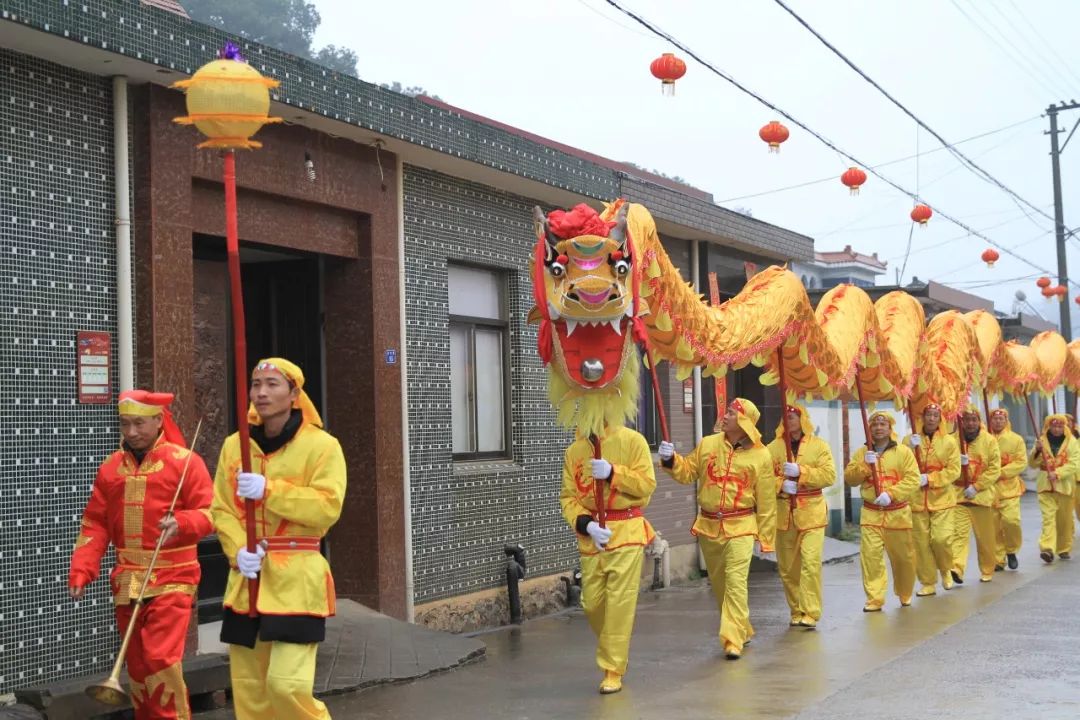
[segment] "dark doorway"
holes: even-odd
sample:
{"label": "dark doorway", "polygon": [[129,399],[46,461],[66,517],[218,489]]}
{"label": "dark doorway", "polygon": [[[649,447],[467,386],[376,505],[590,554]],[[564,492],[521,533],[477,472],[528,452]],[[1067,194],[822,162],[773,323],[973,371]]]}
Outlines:
{"label": "dark doorway", "polygon": [[[250,369],[263,357],[285,357],[300,367],[305,375],[305,390],[321,413],[323,404],[322,337],[322,294],[318,256],[287,253],[245,243],[241,248],[241,270],[244,300],[247,350],[246,367]],[[229,282],[224,238],[196,234],[193,239],[194,289],[195,387],[196,403],[205,421],[198,449],[214,474],[222,442],[236,427],[234,365]],[[215,535],[199,543],[199,557],[202,573],[198,596],[199,623],[219,620],[229,564]]]}

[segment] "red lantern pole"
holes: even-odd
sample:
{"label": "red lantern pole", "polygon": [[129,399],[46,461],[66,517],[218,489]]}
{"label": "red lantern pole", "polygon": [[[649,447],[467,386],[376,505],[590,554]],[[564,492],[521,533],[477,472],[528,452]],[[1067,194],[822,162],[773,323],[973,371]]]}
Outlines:
{"label": "red lantern pole", "polygon": [[[863,393],[860,374],[858,368],[856,368],[855,375],[855,379],[862,421],[866,442],[867,451],[873,451],[873,444],[870,435],[868,418],[863,397]],[[872,481],[876,496],[881,496],[881,483],[878,475],[876,463],[870,465]]]}
{"label": "red lantern pole", "polygon": [[[794,455],[791,448],[790,439],[790,433],[788,432],[786,419],[787,415],[787,400],[786,383],[784,371],[783,356],[783,346],[781,345],[776,349],[779,380],[779,387],[781,394],[781,424],[782,436],[788,462],[794,462]],[[794,495],[789,495],[789,505],[792,510],[797,509],[797,497]]]}
{"label": "red lantern pole", "polygon": [[[246,332],[239,257],[235,159],[234,151],[230,149],[223,152],[224,173],[227,255],[231,295],[234,353],[236,409],[242,472],[251,472],[250,437],[248,419],[248,393]],[[247,552],[256,552],[255,502],[250,499],[244,499]],[[254,617],[258,615],[256,607],[258,591],[258,579],[248,580],[249,616]]]}

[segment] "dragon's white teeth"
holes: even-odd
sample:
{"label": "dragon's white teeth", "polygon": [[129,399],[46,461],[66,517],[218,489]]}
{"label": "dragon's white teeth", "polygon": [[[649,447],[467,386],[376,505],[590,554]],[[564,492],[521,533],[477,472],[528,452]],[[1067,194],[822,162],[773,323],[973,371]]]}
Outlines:
{"label": "dragon's white teeth", "polygon": [[554,320],[558,320],[561,316],[557,308],[550,302],[548,302],[548,307],[549,315],[550,319]]}
{"label": "dragon's white teeth", "polygon": [[621,319],[617,319],[608,322],[615,333],[620,336],[622,335]]}
{"label": "dragon's white teeth", "polygon": [[567,318],[565,321],[567,329],[567,337],[571,336],[578,325],[578,321]]}
{"label": "dragon's white teeth", "polygon": [[628,305],[626,309],[624,314],[628,317],[632,317],[633,315],[633,308],[632,304]]}

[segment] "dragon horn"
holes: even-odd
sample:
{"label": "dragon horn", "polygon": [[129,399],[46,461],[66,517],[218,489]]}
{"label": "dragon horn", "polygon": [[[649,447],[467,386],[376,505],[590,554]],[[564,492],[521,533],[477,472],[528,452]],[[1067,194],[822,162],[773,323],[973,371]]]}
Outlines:
{"label": "dragon horn", "polygon": [[544,238],[546,249],[546,259],[549,261],[557,255],[556,245],[560,240],[549,230],[547,218],[543,211],[539,206],[534,206],[534,222],[535,232],[538,239]]}
{"label": "dragon horn", "polygon": [[625,252],[626,248],[627,233],[626,228],[629,204],[624,202],[617,211],[615,217],[615,224],[610,231],[608,237],[618,243],[619,250]]}

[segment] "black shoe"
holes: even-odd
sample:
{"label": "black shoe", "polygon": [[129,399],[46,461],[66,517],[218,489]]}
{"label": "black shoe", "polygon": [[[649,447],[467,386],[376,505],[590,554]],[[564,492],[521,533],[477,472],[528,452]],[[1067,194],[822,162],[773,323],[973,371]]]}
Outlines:
{"label": "black shoe", "polygon": [[994,568],[995,572],[1003,572],[1005,568],[1006,567],[1002,564],[996,564]]}
{"label": "black shoe", "polygon": [[1063,560],[1067,560],[1071,559],[1071,554],[1068,552],[1061,552],[1063,553],[1059,553],[1058,557]]}
{"label": "black shoe", "polygon": [[964,580],[960,574],[954,570],[950,572],[953,580],[957,585],[963,584]]}
{"label": "black shoe", "polygon": [[1018,568],[1018,561],[1016,555],[1010,552],[1007,556],[1008,569],[1015,570]]}
{"label": "black shoe", "polygon": [[1048,564],[1053,562],[1053,556],[1052,552],[1048,551],[1040,551],[1040,557],[1044,562]]}

